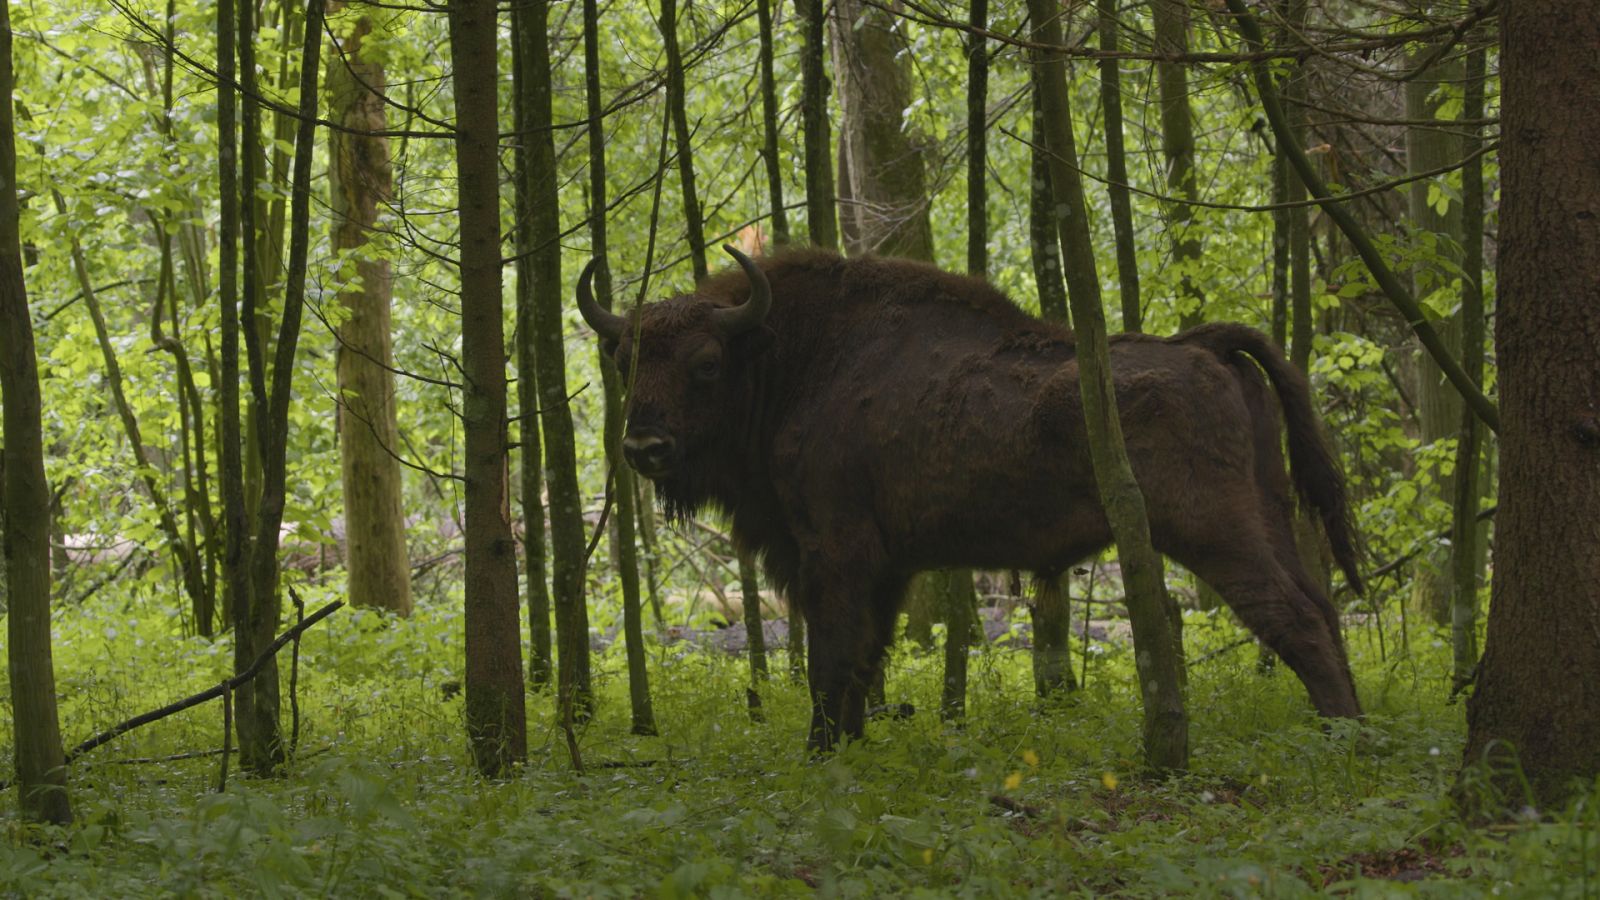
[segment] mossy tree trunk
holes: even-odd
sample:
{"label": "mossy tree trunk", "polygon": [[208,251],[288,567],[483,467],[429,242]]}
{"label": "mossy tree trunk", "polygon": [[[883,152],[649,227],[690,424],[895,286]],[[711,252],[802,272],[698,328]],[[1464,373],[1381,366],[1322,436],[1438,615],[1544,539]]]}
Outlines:
{"label": "mossy tree trunk", "polygon": [[9,7],[0,9],[0,186],[0,312],[0,403],[3,407],[3,446],[0,450],[0,534],[3,538],[4,580],[7,626],[7,660],[11,697],[14,756],[21,811],[26,819],[67,825],[72,817],[57,710],[51,641],[51,574],[49,554],[50,492],[44,467],[42,409],[32,325],[24,280],[17,194],[11,27]]}
{"label": "mossy tree trunk", "polygon": [[1080,389],[1096,483],[1117,545],[1136,648],[1136,664],[1144,707],[1143,745],[1146,764],[1156,770],[1177,770],[1187,767],[1187,725],[1180,649],[1172,632],[1160,559],[1152,547],[1144,500],[1126,455],[1109,362],[1105,323],[1083,189],[1078,170],[1064,59],[1054,48],[1062,45],[1061,11],[1048,0],[1028,0],[1034,38],[1044,49],[1035,51],[1036,64],[1041,68],[1046,146],[1050,150],[1052,185],[1058,208],[1069,300],[1076,332]]}
{"label": "mossy tree trunk", "polygon": [[371,231],[377,225],[379,205],[387,200],[393,183],[386,128],[386,77],[384,67],[366,48],[373,21],[364,13],[342,32],[336,52],[330,55],[327,77],[331,119],[348,128],[329,131],[329,181],[333,250],[348,254],[345,271],[354,275],[338,298],[349,314],[338,328],[337,369],[339,432],[345,516],[350,603],[409,615],[412,605],[396,415],[390,304],[392,295],[389,262],[364,251]]}

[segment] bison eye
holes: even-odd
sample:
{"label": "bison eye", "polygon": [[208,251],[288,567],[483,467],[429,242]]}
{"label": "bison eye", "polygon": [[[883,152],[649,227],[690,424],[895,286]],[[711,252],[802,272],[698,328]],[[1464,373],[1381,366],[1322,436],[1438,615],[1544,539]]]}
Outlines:
{"label": "bison eye", "polygon": [[697,362],[693,369],[693,375],[696,380],[704,383],[715,382],[720,377],[720,360],[712,358]]}

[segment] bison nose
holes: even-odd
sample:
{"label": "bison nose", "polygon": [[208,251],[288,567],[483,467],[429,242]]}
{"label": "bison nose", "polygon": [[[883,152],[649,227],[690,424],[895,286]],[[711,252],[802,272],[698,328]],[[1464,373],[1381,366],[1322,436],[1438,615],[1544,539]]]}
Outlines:
{"label": "bison nose", "polygon": [[675,444],[671,437],[659,434],[646,433],[642,434],[630,434],[624,438],[622,445],[625,456],[632,467],[648,477],[664,474],[670,467]]}

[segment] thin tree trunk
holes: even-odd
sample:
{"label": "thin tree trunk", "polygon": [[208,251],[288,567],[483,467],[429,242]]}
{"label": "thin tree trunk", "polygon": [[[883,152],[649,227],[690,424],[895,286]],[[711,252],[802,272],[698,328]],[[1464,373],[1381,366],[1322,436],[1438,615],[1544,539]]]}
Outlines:
{"label": "thin tree trunk", "polygon": [[[1482,530],[1477,520],[1480,496],[1479,474],[1482,431],[1475,415],[1460,407],[1460,429],[1455,464],[1455,486],[1451,550],[1451,613],[1453,660],[1453,686],[1458,690],[1470,681],[1477,663],[1478,584],[1482,560]],[[1483,288],[1483,240],[1484,192],[1482,159],[1475,156],[1462,170],[1462,366],[1468,375],[1480,384],[1483,380],[1484,303]],[[1484,118],[1486,50],[1480,46],[1470,51],[1465,64],[1463,119],[1472,123]],[[1462,148],[1466,154],[1475,154],[1481,144],[1480,126],[1471,124]]]}
{"label": "thin tree trunk", "polygon": [[[219,167],[219,242],[220,360],[219,483],[223,501],[223,607],[235,626],[235,671],[241,671],[252,663],[249,629],[244,626],[250,610],[250,548],[243,448],[244,432],[240,392],[241,375],[240,338],[244,328],[240,313],[241,288],[249,288],[250,278],[241,286],[240,236],[249,234],[240,191],[242,167],[235,124],[237,103],[234,90],[225,88],[218,91]],[[219,0],[217,34],[219,83],[225,86],[235,83],[235,52],[242,48],[235,30],[235,0]],[[235,717],[242,747],[246,736],[254,726],[255,718]],[[242,712],[245,694],[235,694],[235,709]],[[246,11],[237,10],[239,24],[246,24]],[[246,163],[245,176],[254,169]]]}
{"label": "thin tree trunk", "polygon": [[1052,576],[1037,575],[1035,581],[1035,596],[1031,609],[1033,639],[1032,670],[1036,695],[1043,699],[1061,691],[1071,692],[1078,688],[1072,672],[1070,649],[1070,601],[1068,576],[1064,573]]}
{"label": "thin tree trunk", "polygon": [[538,306],[541,295],[549,294],[560,305],[560,232],[556,167],[552,133],[552,101],[547,0],[516,5],[512,10],[515,124],[518,134],[515,162],[517,262],[516,337],[521,465],[520,496],[524,527],[525,570],[530,649],[528,672],[530,685],[538,690],[551,684],[554,678],[550,601],[546,561],[546,521],[543,497],[543,466],[537,342],[540,325]]}
{"label": "thin tree trunk", "polygon": [[[1434,178],[1411,183],[1409,191],[1409,217],[1425,248],[1431,240],[1433,251],[1412,269],[1412,290],[1419,299],[1448,284],[1461,261],[1456,242],[1463,229],[1461,205],[1452,202],[1442,214],[1429,201],[1429,192],[1439,184]],[[1456,437],[1461,421],[1461,399],[1426,353],[1418,354],[1416,397],[1421,442],[1427,444]],[[1449,549],[1440,548],[1421,557],[1413,568],[1411,610],[1440,626],[1451,621]],[[1440,120],[1437,125],[1411,125],[1406,130],[1406,165],[1409,174],[1432,170],[1461,159],[1462,143],[1451,122]],[[1464,69],[1459,59],[1441,60],[1405,85],[1406,118],[1415,122],[1436,121],[1444,99],[1436,89],[1461,84]],[[1461,357],[1461,314],[1433,319],[1441,338],[1453,354]],[[1453,503],[1455,473],[1436,466],[1430,473],[1442,499]],[[1418,64],[1438,52],[1437,43],[1421,45],[1412,56]],[[1435,254],[1441,262],[1434,264],[1425,258]]]}
{"label": "thin tree trunk", "polygon": [[386,76],[382,63],[368,58],[366,39],[372,29],[372,18],[364,14],[357,19],[328,61],[329,118],[352,130],[329,129],[329,179],[333,250],[349,254],[356,278],[338,298],[349,313],[338,329],[337,375],[339,427],[350,601],[353,605],[383,608],[405,617],[411,612],[412,600],[399,460],[390,311],[391,287],[389,262],[365,253],[369,233],[377,223],[379,205],[389,198],[392,180],[387,138],[375,133],[386,129]]}
{"label": "thin tree trunk", "polygon": [[763,124],[763,147],[762,154],[766,168],[772,224],[772,239],[774,244],[781,247],[790,242],[789,224],[783,198],[782,161],[779,156],[779,113],[773,67],[773,26],[770,0],[757,0],[758,29],[760,45],[759,67],[760,71]]}
{"label": "thin tree trunk", "polygon": [[1553,812],[1600,775],[1600,691],[1595,688],[1600,659],[1600,545],[1595,533],[1600,517],[1600,394],[1600,306],[1594,293],[1600,282],[1600,117],[1572,112],[1600,108],[1600,20],[1587,0],[1523,0],[1506,6],[1501,17],[1502,150],[1498,298],[1496,334],[1500,396],[1508,413],[1500,438],[1500,480],[1494,576],[1486,642],[1475,694],[1468,703],[1467,764],[1490,758],[1490,777],[1507,793],[1498,812],[1514,812],[1528,802]]}
{"label": "thin tree trunk", "polygon": [[760,587],[756,564],[751,554],[744,552],[738,552],[739,573],[743,598],[743,618],[747,639],[747,651],[750,670],[750,686],[747,690],[749,712],[753,721],[763,721],[760,687],[768,680],[768,664],[762,613]]}
{"label": "thin tree trunk", "polygon": [[72,820],[56,703],[51,642],[49,531],[50,492],[44,466],[41,400],[32,325],[24,280],[17,194],[11,25],[8,6],[0,9],[0,186],[0,312],[0,403],[3,407],[3,447],[0,451],[0,527],[3,531],[4,581],[7,599],[7,660],[11,694],[14,753],[21,811],[26,819],[65,825]]}
{"label": "thin tree trunk", "polygon": [[967,273],[980,278],[986,277],[988,260],[987,193],[986,169],[988,55],[986,42],[980,32],[987,27],[988,0],[971,0],[971,32],[968,38],[967,148],[968,154],[967,191],[968,238]]}
{"label": "thin tree trunk", "polygon": [[1030,65],[1030,96],[1032,108],[1031,125],[1029,229],[1032,265],[1042,318],[1070,327],[1060,254],[1059,233],[1056,226],[1055,203],[1050,178],[1049,157],[1044,145],[1044,127],[1042,117],[1042,91],[1040,87],[1040,72],[1037,66]]}
{"label": "thin tree trunk", "polygon": [[[1156,770],[1183,769],[1187,764],[1187,724],[1179,648],[1172,633],[1160,561],[1151,544],[1143,497],[1126,456],[1110,368],[1104,318],[1082,184],[1078,174],[1064,61],[1058,51],[1035,51],[1042,75],[1046,146],[1050,150],[1052,186],[1060,213],[1063,253],[1080,370],[1079,381],[1093,466],[1106,515],[1116,540],[1136,647],[1136,662],[1144,708],[1144,747],[1146,764]],[[1049,48],[1063,45],[1059,9],[1047,0],[1028,0],[1035,41]]]}
{"label": "thin tree trunk", "polygon": [[[615,503],[615,560],[623,595],[624,639],[627,658],[632,734],[653,735],[656,729],[648,684],[647,656],[643,641],[641,597],[636,533],[634,473],[622,456],[625,408],[620,374],[613,358],[601,351],[600,364],[605,397],[605,451],[610,470],[612,496]],[[663,0],[659,24],[666,47],[668,114],[675,129],[687,232],[696,281],[706,277],[707,266],[686,113],[682,64],[677,45],[675,0]],[[611,310],[613,302],[607,243],[607,197],[604,125],[597,64],[586,70],[586,91],[589,120],[590,228],[592,239],[591,255],[596,262],[595,295],[604,309]],[[585,18],[585,47],[598,47],[598,33]]]}
{"label": "thin tree trunk", "polygon": [[[684,73],[677,37],[677,0],[661,0],[661,10],[658,24],[663,40],[666,59],[666,101],[673,128],[682,193],[683,209],[692,266],[696,283],[708,275],[702,217],[695,182],[690,131],[686,109]],[[592,129],[599,127],[591,106]],[[598,214],[603,216],[604,204],[597,202]]]}
{"label": "thin tree trunk", "polygon": [[788,665],[790,680],[796,683],[804,683],[806,679],[806,624],[803,616],[794,604],[790,603],[788,610],[788,635],[786,651],[788,656]]}
{"label": "thin tree trunk", "polygon": [[[1142,331],[1142,309],[1126,159],[1121,94],[1120,60],[1108,57],[1100,60],[1101,98],[1106,140],[1108,195],[1115,240],[1123,330],[1129,332]],[[1097,0],[1099,43],[1102,50],[1113,54],[1119,49],[1118,32],[1120,25],[1117,17],[1115,0]]]}
{"label": "thin tree trunk", "polygon": [[826,0],[796,0],[796,7],[802,23],[804,36],[801,59],[802,91],[801,109],[804,144],[805,191],[809,239],[813,245],[830,249],[839,248],[835,191],[832,172],[832,141],[828,108],[830,88],[826,73]]}
{"label": "thin tree trunk", "polygon": [[465,500],[465,685],[467,730],[476,766],[486,777],[504,776],[526,757],[525,699],[521,657],[515,544],[510,523],[505,368],[499,214],[497,16],[494,0],[457,0],[448,14],[456,123],[456,161],[460,210],[460,250]]}
{"label": "thin tree trunk", "polygon": [[[159,526],[178,570],[191,609],[201,609],[205,603],[205,590],[197,548],[183,537],[158,473],[150,460],[137,418],[126,397],[120,365],[81,244],[75,236],[70,239],[70,254],[75,275],[99,345],[106,371],[106,380],[139,474],[156,513]],[[60,215],[67,216],[66,202],[58,191],[52,191],[55,207]]]}
{"label": "thin tree trunk", "polygon": [[[1186,63],[1163,60],[1156,63],[1162,134],[1162,148],[1167,170],[1167,184],[1170,195],[1185,200],[1197,200],[1195,173],[1195,144]],[[1166,212],[1166,229],[1171,241],[1173,264],[1180,274],[1181,294],[1180,320],[1182,329],[1190,328],[1203,322],[1204,294],[1192,272],[1201,256],[1201,243],[1194,224],[1194,207],[1180,202],[1170,204]],[[1189,48],[1189,18],[1187,0],[1150,0],[1156,54],[1186,55]]]}

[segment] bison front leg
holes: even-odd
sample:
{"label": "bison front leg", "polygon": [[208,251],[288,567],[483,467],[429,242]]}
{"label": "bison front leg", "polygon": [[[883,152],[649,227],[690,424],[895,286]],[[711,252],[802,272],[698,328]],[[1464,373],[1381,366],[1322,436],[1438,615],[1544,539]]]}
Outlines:
{"label": "bison front leg", "polygon": [[818,587],[805,609],[808,633],[808,672],[813,710],[807,748],[815,752],[831,751],[843,740],[864,738],[866,700],[875,672],[882,662],[893,634],[898,595],[893,586],[880,579],[867,578],[856,581],[872,586],[865,589],[852,585],[838,584]]}

